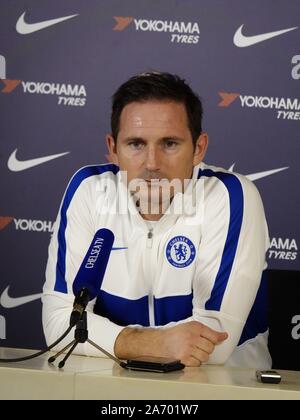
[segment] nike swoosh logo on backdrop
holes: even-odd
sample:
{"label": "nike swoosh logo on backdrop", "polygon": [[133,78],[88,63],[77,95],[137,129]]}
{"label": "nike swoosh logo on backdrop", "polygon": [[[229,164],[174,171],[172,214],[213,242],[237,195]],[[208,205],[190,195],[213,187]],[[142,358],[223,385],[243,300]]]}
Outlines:
{"label": "nike swoosh logo on backdrop", "polygon": [[19,149],[15,149],[15,150],[10,156],[8,160],[8,167],[11,171],[16,172],[22,171],[30,168],[44,163],[51,160],[58,158],[67,154],[71,152],[66,152],[58,154],[32,159],[23,161],[18,160],[16,156],[17,150]]}
{"label": "nike swoosh logo on backdrop", "polygon": [[[249,180],[253,181],[269,176],[287,169],[290,167],[284,167],[282,168],[281,168],[265,171],[251,174],[245,175]],[[233,170],[235,163],[228,169],[231,172],[233,172]]]}
{"label": "nike swoosh logo on backdrop", "polygon": [[41,298],[42,294],[43,293],[36,294],[20,297],[14,298],[9,296],[8,292],[9,288],[9,285],[2,293],[0,299],[0,303],[2,307],[8,309],[15,308],[17,307],[33,301]]}
{"label": "nike swoosh logo on backdrop", "polygon": [[272,38],[283,34],[293,30],[298,29],[298,27],[294,27],[277,31],[270,32],[252,36],[247,36],[243,35],[242,30],[242,29],[244,25],[241,25],[237,30],[235,33],[233,40],[234,44],[238,47],[248,47],[267,40]]}
{"label": "nike swoosh logo on backdrop", "polygon": [[63,17],[52,19],[34,23],[26,23],[24,19],[26,11],[19,18],[16,24],[16,31],[20,34],[24,35],[26,34],[30,34],[35,32],[41,30],[59,23],[72,18],[78,16],[78,14],[71,15]]}

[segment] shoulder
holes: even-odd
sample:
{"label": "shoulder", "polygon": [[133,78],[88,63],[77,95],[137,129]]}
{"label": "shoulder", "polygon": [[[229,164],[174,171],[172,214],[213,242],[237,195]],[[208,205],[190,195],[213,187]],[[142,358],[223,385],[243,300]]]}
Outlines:
{"label": "shoulder", "polygon": [[97,165],[91,165],[80,168],[71,178],[67,187],[67,192],[74,194],[74,193],[79,187],[84,185],[87,186],[91,186],[96,185],[100,182],[106,179],[110,179],[114,181],[116,177],[116,175],[119,171],[119,167],[113,164],[101,164]]}
{"label": "shoulder", "polygon": [[207,192],[206,198],[213,197],[214,194],[219,195],[223,192],[224,196],[228,196],[237,200],[251,199],[256,200],[260,200],[260,195],[254,183],[245,176],[235,172],[223,168],[205,164],[206,163],[200,163],[197,176],[199,180],[203,180],[206,192]]}
{"label": "shoulder", "polygon": [[119,171],[119,167],[113,164],[100,164],[98,165],[91,165],[80,168],[71,178],[67,186],[64,196],[63,201],[63,205],[68,206],[75,196],[94,195],[98,191],[103,190],[102,183],[106,184],[108,180],[116,183],[116,176]]}
{"label": "shoulder", "polygon": [[72,177],[69,183],[68,188],[75,188],[85,181],[89,180],[91,182],[96,182],[105,178],[109,178],[114,179],[116,175],[119,171],[119,167],[113,164],[101,164],[97,165],[91,165],[80,168]]}
{"label": "shoulder", "polygon": [[239,220],[240,224],[246,215],[251,215],[254,217],[259,217],[264,215],[263,204],[259,193],[254,183],[245,176],[220,167],[212,166],[202,163],[199,165],[198,180],[203,182],[205,207],[210,219],[214,220],[219,219],[225,216],[233,220]]}

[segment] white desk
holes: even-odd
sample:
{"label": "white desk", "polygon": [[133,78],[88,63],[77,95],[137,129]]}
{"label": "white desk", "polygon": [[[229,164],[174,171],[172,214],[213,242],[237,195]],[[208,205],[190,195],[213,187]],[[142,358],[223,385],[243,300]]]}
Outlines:
{"label": "white desk", "polygon": [[[221,366],[203,366],[199,368],[186,368],[182,371],[163,374],[127,371],[120,367],[109,359],[80,356],[71,356],[62,370],[57,369],[57,363],[49,365],[47,361],[49,353],[38,358],[22,362],[6,364],[0,363],[0,399],[79,399],[116,400],[120,399],[131,400],[149,400],[153,399],[162,400],[174,400],[231,399],[300,399],[300,372],[286,371],[280,371],[283,381],[277,385],[258,383],[255,378],[255,373],[254,369],[225,368]],[[19,357],[34,353],[30,350],[6,349],[1,348],[0,357],[5,358]]]}

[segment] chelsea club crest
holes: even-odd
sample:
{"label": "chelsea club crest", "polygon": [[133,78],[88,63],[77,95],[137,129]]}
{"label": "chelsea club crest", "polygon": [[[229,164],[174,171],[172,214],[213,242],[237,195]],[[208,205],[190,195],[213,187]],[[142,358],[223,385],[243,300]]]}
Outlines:
{"label": "chelsea club crest", "polygon": [[183,268],[188,266],[194,261],[196,253],[195,247],[191,241],[187,238],[183,236],[176,236],[169,241],[167,245],[166,252],[166,257],[170,264],[177,268]]}

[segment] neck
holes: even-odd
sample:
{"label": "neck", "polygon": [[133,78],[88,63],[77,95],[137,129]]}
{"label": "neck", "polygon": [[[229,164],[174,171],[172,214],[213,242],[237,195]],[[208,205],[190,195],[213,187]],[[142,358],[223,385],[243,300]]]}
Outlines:
{"label": "neck", "polygon": [[163,215],[164,214],[144,214],[140,213],[142,218],[145,220],[152,221],[156,221],[160,220]]}

